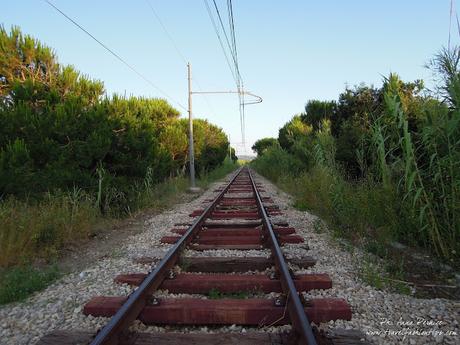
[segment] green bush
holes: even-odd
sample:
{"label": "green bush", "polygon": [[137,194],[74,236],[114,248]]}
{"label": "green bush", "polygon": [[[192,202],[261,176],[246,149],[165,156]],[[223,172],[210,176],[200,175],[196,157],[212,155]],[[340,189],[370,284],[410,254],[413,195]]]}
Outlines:
{"label": "green bush", "polygon": [[[166,100],[131,97],[107,96],[102,82],[89,79],[70,66],[60,65],[53,51],[32,37],[21,33],[18,27],[8,32],[0,26],[0,267],[22,264],[37,258],[49,259],[55,257],[61,248],[72,241],[87,238],[101,217],[118,218],[131,214],[145,207],[159,207],[167,203],[172,192],[183,189],[187,182],[183,177],[188,167],[188,123]],[[194,120],[194,136],[197,174],[205,176],[223,163],[229,151],[229,141],[222,129],[204,120]]]}
{"label": "green bush", "polygon": [[334,224],[337,231],[346,236],[375,238],[381,243],[395,240],[426,248],[441,257],[457,262],[459,258],[460,242],[460,108],[460,47],[450,51],[444,50],[437,54],[430,65],[442,83],[439,87],[443,100],[438,99],[426,91],[422,81],[404,82],[394,73],[384,80],[381,88],[369,87],[361,85],[353,89],[347,88],[336,102],[308,101],[304,114],[294,117],[280,129],[278,139],[282,149],[270,149],[252,163],[257,170],[295,195],[297,207],[312,209]]}
{"label": "green bush", "polygon": [[[70,190],[75,187],[83,189],[90,195],[97,195],[97,203],[103,213],[127,212],[131,202],[136,200],[137,186],[143,183],[148,174],[149,183],[158,183],[169,177],[183,174],[187,168],[188,156],[188,127],[186,119],[179,119],[179,112],[163,99],[150,99],[135,97],[105,96],[102,82],[88,79],[70,67],[60,65],[53,51],[30,36],[24,36],[17,27],[9,33],[1,26],[0,31],[0,80],[2,88],[0,94],[0,197],[14,196],[40,198],[43,193],[59,190]],[[229,148],[228,138],[221,129],[204,120],[194,120],[195,157],[198,173],[214,169],[224,161]]]}
{"label": "green bush", "polygon": [[268,148],[275,146],[279,146],[279,141],[275,138],[264,138],[257,140],[251,148],[255,153],[256,151],[257,156],[261,156]]}
{"label": "green bush", "polygon": [[286,151],[279,147],[275,146],[267,149],[262,156],[253,161],[253,165],[256,170],[263,172],[264,175],[270,179],[276,182],[283,176],[287,174],[290,175],[295,175],[299,173],[305,169],[304,163],[296,157],[290,154]]}

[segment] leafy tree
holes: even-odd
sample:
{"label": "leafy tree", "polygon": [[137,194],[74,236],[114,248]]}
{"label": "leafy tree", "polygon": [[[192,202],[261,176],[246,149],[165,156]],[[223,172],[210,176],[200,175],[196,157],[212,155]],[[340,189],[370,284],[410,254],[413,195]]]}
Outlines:
{"label": "leafy tree", "polygon": [[209,123],[207,120],[195,119],[193,124],[194,132],[194,143],[196,166],[198,172],[211,170],[216,167],[221,163],[222,163],[227,155],[229,144],[228,138],[221,128]]}
{"label": "leafy tree", "polygon": [[252,147],[252,150],[257,153],[258,156],[260,156],[269,148],[275,146],[279,146],[279,141],[275,138],[264,138],[257,140]]}
{"label": "leafy tree", "polygon": [[[57,189],[64,190],[77,187],[92,191],[104,189],[105,201],[98,200],[102,203],[109,203],[116,199],[120,202],[127,200],[134,187],[148,178],[149,182],[157,182],[184,169],[187,157],[187,137],[188,131],[185,120],[179,120],[179,112],[163,99],[150,99],[139,97],[104,96],[103,83],[86,78],[70,66],[60,66],[52,50],[31,37],[23,35],[17,27],[8,34],[1,26],[0,31],[0,195],[12,194],[21,195],[36,194]],[[195,120],[194,125],[198,169],[209,170],[223,162],[228,151],[228,139],[221,129],[203,120]]]}
{"label": "leafy tree", "polygon": [[364,127],[369,128],[372,118],[373,113],[380,113],[382,109],[383,99],[382,90],[362,84],[352,89],[346,88],[345,92],[341,93],[337,104],[337,110],[331,120],[331,130],[333,136],[338,137],[343,123],[353,118]]}
{"label": "leafy tree", "polygon": [[188,150],[188,138],[187,134],[182,127],[177,125],[176,123],[172,123],[163,130],[160,135],[160,143],[163,149],[168,152],[172,160],[174,165],[173,169],[176,173],[184,168],[186,161]]}
{"label": "leafy tree", "polygon": [[90,80],[78,72],[71,66],[61,66],[57,61],[55,54],[50,48],[43,45],[37,40],[28,35],[23,35],[18,27],[13,27],[9,35],[2,25],[0,27],[0,105],[6,106],[20,102],[28,102],[30,106],[40,109],[45,104],[56,104],[61,101],[72,98],[86,105],[94,105],[102,95],[104,91],[102,82]]}
{"label": "leafy tree", "polygon": [[55,78],[59,73],[60,67],[56,60],[54,52],[48,47],[44,46],[37,40],[28,35],[23,35],[18,27],[13,27],[9,35],[3,26],[0,26],[0,95],[3,97],[10,95],[13,86],[18,83],[22,83],[29,80],[33,83],[39,81],[47,85],[51,85],[55,82]]}
{"label": "leafy tree", "polygon": [[300,115],[296,115],[279,130],[278,140],[281,147],[286,150],[289,151],[296,141],[304,137],[310,135],[313,131],[313,127],[303,122]]}
{"label": "leafy tree", "polygon": [[314,131],[318,131],[320,128],[323,120],[333,118],[336,111],[337,105],[335,101],[331,101],[309,100],[305,106],[305,112],[300,115],[302,121],[311,126],[312,126]]}
{"label": "leafy tree", "polygon": [[231,156],[232,157],[230,157],[233,162],[236,163],[238,161],[238,157],[236,156],[236,152],[234,148],[232,146],[230,150]]}

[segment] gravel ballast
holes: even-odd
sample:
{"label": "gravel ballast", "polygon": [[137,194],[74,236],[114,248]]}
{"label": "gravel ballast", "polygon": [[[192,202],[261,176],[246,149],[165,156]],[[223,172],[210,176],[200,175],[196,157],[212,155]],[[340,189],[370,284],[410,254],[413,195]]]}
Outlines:
{"label": "gravel ballast", "polygon": [[322,329],[344,328],[361,330],[369,341],[376,344],[408,344],[412,345],[443,344],[459,344],[460,301],[441,299],[419,299],[406,295],[377,290],[359,279],[359,263],[363,261],[364,253],[355,248],[352,252],[346,251],[331,236],[326,230],[321,233],[314,231],[315,223],[321,220],[308,212],[295,210],[292,206],[293,198],[280,190],[263,177],[257,175],[257,180],[262,182],[266,191],[263,195],[270,196],[283,212],[283,216],[296,230],[304,239],[309,246],[308,250],[298,245],[285,245],[283,249],[289,257],[297,257],[309,255],[317,259],[316,265],[308,269],[294,271],[301,273],[328,273],[333,281],[333,288],[328,290],[316,290],[305,294],[305,298],[324,297],[337,297],[346,299],[353,309],[353,316],[351,321],[337,321],[321,325]]}
{"label": "gravel ballast", "polygon": [[[358,264],[363,254],[356,250],[351,253],[342,249],[326,231],[320,233],[314,232],[314,225],[318,218],[306,212],[293,209],[291,198],[263,178],[257,175],[257,181],[262,182],[265,190],[261,196],[270,196],[283,213],[275,219],[288,221],[305,240],[308,245],[287,245],[282,248],[288,257],[312,256],[318,260],[316,265],[302,271],[328,273],[334,282],[331,290],[314,291],[307,294],[306,298],[326,296],[345,298],[353,308],[353,320],[348,322],[338,321],[321,325],[322,329],[349,328],[362,330],[368,339],[376,344],[459,344],[459,302],[441,299],[417,299],[410,296],[376,290],[358,279]],[[114,249],[112,256],[102,258],[86,268],[67,275],[44,290],[19,303],[15,303],[0,307],[0,344],[34,344],[45,334],[56,329],[75,329],[95,331],[109,319],[84,316],[81,311],[85,303],[94,296],[103,295],[109,296],[126,295],[132,291],[131,287],[114,283],[113,278],[118,274],[132,272],[147,272],[150,266],[133,263],[133,259],[145,256],[161,258],[172,245],[160,244],[161,237],[169,234],[175,223],[190,222],[189,212],[204,208],[204,201],[218,194],[214,190],[226,182],[212,184],[207,191],[193,201],[177,205],[171,209],[146,220],[142,232],[126,238],[122,246]],[[258,329],[233,325],[226,327],[167,327],[145,326],[137,322],[132,328],[150,332],[178,331],[183,332],[252,332]],[[186,255],[203,256],[269,256],[269,251],[233,251],[228,250],[196,251],[186,250]],[[263,330],[273,332],[289,329],[290,326],[263,328]],[[179,294],[174,297],[189,297],[193,295]],[[410,332],[421,333],[426,335],[411,335]],[[166,295],[162,290],[157,296]],[[447,335],[453,331],[458,335]]]}

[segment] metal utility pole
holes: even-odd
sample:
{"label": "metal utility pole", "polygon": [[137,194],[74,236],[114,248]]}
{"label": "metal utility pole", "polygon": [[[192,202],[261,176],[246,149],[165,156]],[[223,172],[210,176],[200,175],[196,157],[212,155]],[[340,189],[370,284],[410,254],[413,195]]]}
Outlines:
{"label": "metal utility pole", "polygon": [[189,160],[190,182],[190,186],[189,190],[194,193],[200,189],[196,187],[195,176],[194,151],[193,132],[193,126],[192,103],[192,97],[191,74],[191,67],[190,63],[187,64],[188,78],[188,103],[189,125]]}
{"label": "metal utility pole", "polygon": [[[196,187],[195,178],[194,150],[193,135],[193,126],[192,103],[192,94],[228,94],[249,95],[257,99],[250,102],[244,102],[244,97],[241,105],[241,102],[239,107],[247,105],[260,103],[262,102],[262,98],[248,91],[246,91],[239,87],[237,91],[192,91],[191,76],[191,64],[187,62],[188,82],[188,102],[189,124],[189,159],[190,181],[190,185],[189,192],[199,192],[201,188]],[[229,144],[229,155],[231,159],[231,148]]]}

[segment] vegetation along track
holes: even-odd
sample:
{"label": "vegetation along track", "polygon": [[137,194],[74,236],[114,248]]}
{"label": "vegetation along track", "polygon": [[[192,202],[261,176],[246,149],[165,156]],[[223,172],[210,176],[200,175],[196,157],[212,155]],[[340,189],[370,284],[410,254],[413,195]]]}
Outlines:
{"label": "vegetation along track", "polygon": [[[303,239],[286,222],[276,221],[276,216],[282,213],[269,197],[262,197],[263,187],[255,181],[249,168],[243,167],[238,170],[214,200],[205,200],[210,203],[204,210],[195,210],[189,215],[195,219],[191,224],[178,224],[170,231],[175,235],[162,237],[161,242],[175,244],[160,261],[146,257],[137,260],[152,263],[152,270],[145,274],[123,274],[116,277],[114,281],[139,286],[127,297],[93,297],[84,307],[83,312],[88,315],[111,317],[110,321],[96,334],[82,331],[54,331],[38,341],[40,345],[61,344],[216,344],[303,344],[334,343],[334,338],[317,333],[311,325],[338,319],[351,320],[351,308],[345,300],[337,298],[306,299],[302,293],[314,289],[330,289],[333,283],[327,274],[295,274],[290,270],[289,263],[302,268],[314,265],[315,261],[312,257],[286,260],[280,247],[286,243],[302,243]],[[136,332],[130,327],[136,319],[147,325],[245,325],[259,328],[263,331],[243,334],[229,333],[166,333]],[[253,256],[210,257],[180,256],[185,248],[195,251],[216,250],[235,250],[239,251],[270,250],[271,257]],[[156,298],[155,294],[158,289],[167,290],[169,294],[206,294],[213,298]],[[263,332],[265,327],[292,324],[290,331]],[[348,340],[342,336],[338,343],[353,342],[352,336],[348,335]],[[269,274],[246,274],[259,271],[270,272]],[[250,293],[263,297],[247,298]]]}

